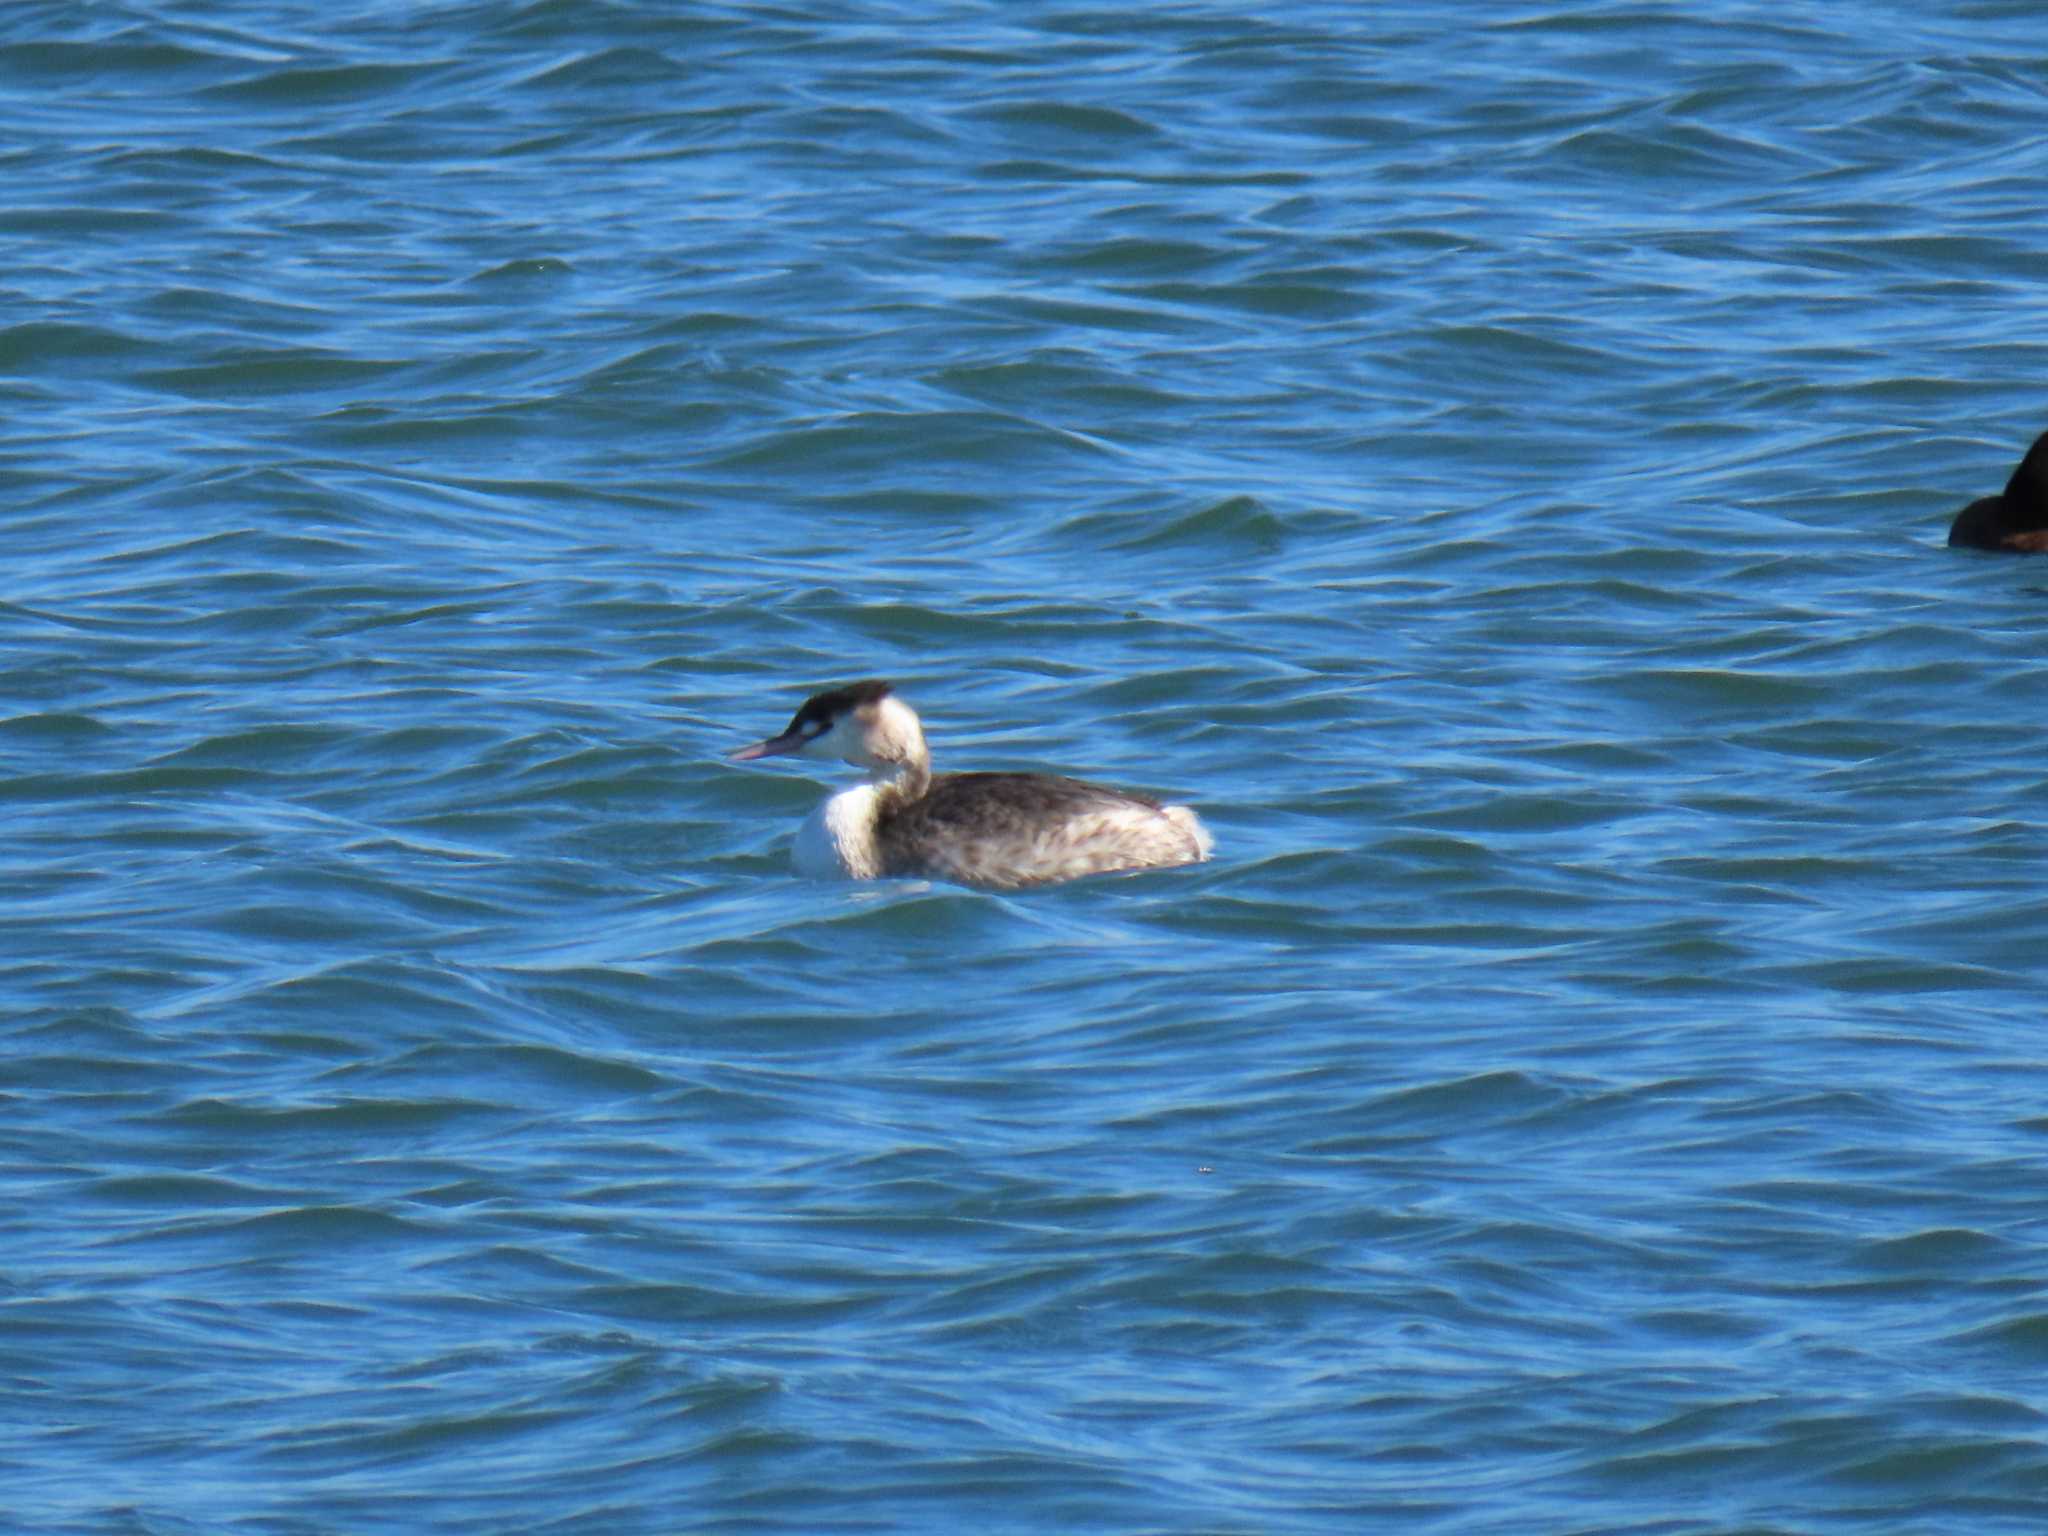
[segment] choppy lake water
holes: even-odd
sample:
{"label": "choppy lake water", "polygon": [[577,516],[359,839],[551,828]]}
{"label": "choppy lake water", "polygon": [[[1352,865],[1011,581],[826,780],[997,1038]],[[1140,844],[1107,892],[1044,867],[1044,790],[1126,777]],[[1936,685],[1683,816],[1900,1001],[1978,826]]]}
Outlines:
{"label": "choppy lake water", "polygon": [[[2038,1532],[2048,1513],[2048,1062],[2043,1052],[2046,563],[1945,550],[1945,522],[2048,425],[2048,36],[2025,4],[1037,6],[154,3],[126,0],[0,15],[0,471],[8,549],[0,595],[0,1521],[37,1533],[444,1531]],[[942,767],[1055,767],[1196,802],[1219,837],[1213,864],[1021,895],[793,879],[787,842],[830,774],[721,761],[824,684],[893,676],[924,713]]]}

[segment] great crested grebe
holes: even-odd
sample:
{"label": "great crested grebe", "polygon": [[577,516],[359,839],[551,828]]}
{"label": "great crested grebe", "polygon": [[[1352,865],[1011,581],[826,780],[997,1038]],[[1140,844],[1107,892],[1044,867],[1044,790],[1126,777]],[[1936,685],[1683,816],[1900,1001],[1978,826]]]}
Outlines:
{"label": "great crested grebe", "polygon": [[925,877],[996,889],[1022,888],[1091,874],[1197,862],[1209,857],[1213,840],[1191,809],[1109,787],[1049,774],[994,772],[934,774],[919,718],[884,681],[868,680],[816,694],[803,704],[782,734],[732,751],[733,762],[786,754],[838,758],[868,771],[869,782],[831,795],[806,822],[796,838],[793,858],[799,874],[840,878]]}
{"label": "great crested grebe", "polygon": [[2048,552],[2048,432],[2037,438],[2011,476],[2002,494],[1975,500],[1956,515],[1948,537],[1948,545],[2016,552]]}

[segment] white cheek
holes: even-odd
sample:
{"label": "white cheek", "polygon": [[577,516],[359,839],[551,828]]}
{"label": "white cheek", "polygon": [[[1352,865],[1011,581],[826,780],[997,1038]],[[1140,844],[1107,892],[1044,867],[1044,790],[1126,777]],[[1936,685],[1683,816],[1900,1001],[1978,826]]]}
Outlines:
{"label": "white cheek", "polygon": [[839,757],[840,752],[835,740],[838,732],[836,728],[810,737],[796,751],[796,755],[807,758],[826,759]]}
{"label": "white cheek", "polygon": [[840,717],[829,730],[814,738],[806,749],[806,755],[858,763],[866,761],[861,728],[854,715]]}

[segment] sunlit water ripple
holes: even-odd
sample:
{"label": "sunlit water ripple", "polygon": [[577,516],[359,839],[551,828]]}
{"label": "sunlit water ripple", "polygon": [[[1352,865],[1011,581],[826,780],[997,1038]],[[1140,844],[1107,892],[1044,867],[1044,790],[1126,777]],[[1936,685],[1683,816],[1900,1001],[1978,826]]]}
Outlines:
{"label": "sunlit water ripple", "polygon": [[[2026,5],[1623,5],[1006,7],[108,3],[1,15],[0,467],[10,541],[1,603],[0,1522],[30,1532],[887,1531],[2037,1531],[2048,1516],[2048,1073],[2039,1047],[2048,781],[2039,750],[2048,565],[1945,550],[1946,517],[2001,481],[2047,419],[2048,44]],[[825,683],[890,675],[924,712],[942,767],[1055,766],[1196,802],[1220,840],[1214,863],[1020,895],[796,881],[787,840],[823,782],[801,766],[721,762]]]}

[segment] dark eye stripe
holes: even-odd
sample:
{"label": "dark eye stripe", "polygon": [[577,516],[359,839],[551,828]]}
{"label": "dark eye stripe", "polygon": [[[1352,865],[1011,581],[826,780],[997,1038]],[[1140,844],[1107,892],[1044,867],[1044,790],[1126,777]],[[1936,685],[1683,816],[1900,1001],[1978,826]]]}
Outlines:
{"label": "dark eye stripe", "polygon": [[787,734],[800,734],[808,741],[827,733],[841,717],[861,707],[879,702],[893,691],[892,684],[879,680],[869,680],[814,695],[803,704],[792,718]]}

